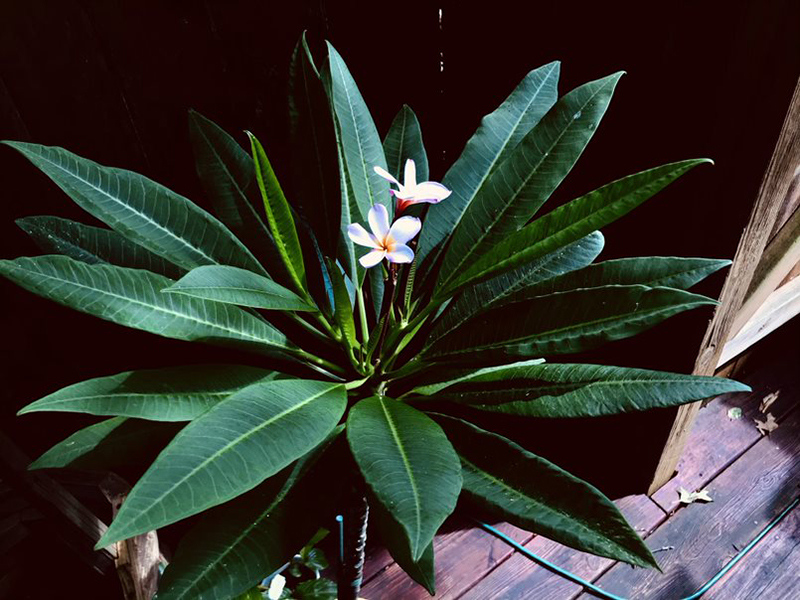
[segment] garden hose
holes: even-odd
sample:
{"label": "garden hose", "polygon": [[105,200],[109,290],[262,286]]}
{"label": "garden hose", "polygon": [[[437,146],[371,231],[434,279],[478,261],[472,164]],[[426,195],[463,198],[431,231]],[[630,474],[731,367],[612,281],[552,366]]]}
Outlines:
{"label": "garden hose", "polygon": [[[534,562],[563,577],[580,585],[600,597],[610,600],[626,600],[626,599],[608,592],[572,573],[554,564],[532,552],[513,539],[492,526],[482,522],[478,522],[482,528],[505,542]],[[713,577],[694,593],[680,600],[697,600],[709,590],[765,537],[768,532],[780,523],[800,502],[800,497],[796,498],[750,542]]]}

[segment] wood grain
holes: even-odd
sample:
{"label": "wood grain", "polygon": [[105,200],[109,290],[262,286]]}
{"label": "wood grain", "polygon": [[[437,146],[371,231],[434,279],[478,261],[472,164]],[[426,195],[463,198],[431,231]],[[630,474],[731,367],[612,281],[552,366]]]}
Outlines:
{"label": "wood grain", "polygon": [[[764,416],[759,410],[759,404],[766,395],[776,391],[782,392],[770,409],[779,421],[795,407],[797,400],[790,390],[800,389],[800,373],[797,368],[798,352],[790,353],[770,352],[763,360],[769,359],[769,363],[741,378],[754,389],[750,394],[739,393],[720,396],[700,411],[677,467],[677,475],[658,490],[651,498],[665,511],[670,512],[678,507],[678,488],[683,487],[690,491],[699,490],[742,455],[762,437],[755,426],[754,419],[764,420]],[[741,419],[730,419],[727,411],[732,408],[739,408],[743,411]]]}
{"label": "wood grain", "polygon": [[[482,529],[474,527],[469,529],[450,531],[436,536],[434,543],[436,570],[436,597],[443,600],[456,598],[498,565],[503,563],[514,552],[510,546]],[[392,563],[363,587],[361,595],[370,600],[418,600],[430,598],[426,590],[411,580],[396,563]],[[506,523],[496,526],[500,530],[522,544],[533,538],[531,534]]]}
{"label": "wood grain", "polygon": [[[800,81],[798,81],[777,143],[757,196],[749,221],[741,238],[730,270],[720,295],[720,303],[702,341],[693,372],[699,375],[713,375],[719,362],[719,357],[725,344],[733,333],[732,328],[749,289],[752,280],[790,187],[800,160]],[[680,407],[669,434],[648,493],[654,493],[672,477],[683,450],[692,425],[700,407],[700,402]]]}
{"label": "wood grain", "polygon": [[[539,600],[563,600],[581,591],[580,586],[552,573],[521,554],[516,553],[459,598],[466,600],[520,600],[532,598]],[[594,579],[611,566],[614,561],[571,549],[538,535],[525,546],[534,553],[586,579]],[[667,517],[665,513],[645,495],[636,495],[619,499],[616,503],[627,519],[641,535],[646,535]]]}
{"label": "wood grain", "polygon": [[[798,495],[797,482],[800,477],[800,411],[794,410],[772,435],[763,438],[729,468],[707,485],[714,502],[692,504],[680,510],[646,540],[651,548],[674,546],[674,550],[658,555],[663,572],[637,570],[618,564],[599,579],[599,586],[625,598],[682,598],[692,593],[712,577],[742,548],[749,542]],[[748,569],[746,559],[736,570]],[[590,596],[585,593],[580,600],[589,600]],[[800,390],[794,390],[796,402]]]}

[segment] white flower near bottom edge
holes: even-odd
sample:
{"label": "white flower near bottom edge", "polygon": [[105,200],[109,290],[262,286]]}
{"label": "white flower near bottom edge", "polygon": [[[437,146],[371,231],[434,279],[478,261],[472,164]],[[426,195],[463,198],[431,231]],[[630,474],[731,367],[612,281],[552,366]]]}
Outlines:
{"label": "white flower near bottom edge", "polygon": [[428,203],[435,204],[449,197],[453,192],[440,183],[431,181],[417,183],[415,161],[407,158],[404,169],[404,180],[402,184],[393,176],[380,166],[373,167],[376,174],[388,181],[397,185],[399,190],[389,190],[397,199],[397,212],[401,213],[407,206],[418,203]]}
{"label": "white flower near bottom edge", "polygon": [[369,210],[368,219],[372,233],[367,232],[361,224],[352,224],[347,227],[348,235],[353,242],[373,249],[358,260],[365,269],[375,266],[385,258],[392,263],[411,263],[414,258],[414,251],[405,244],[413,239],[419,232],[421,228],[421,222],[419,218],[407,216],[397,219],[390,228],[388,210],[382,205],[376,204]]}

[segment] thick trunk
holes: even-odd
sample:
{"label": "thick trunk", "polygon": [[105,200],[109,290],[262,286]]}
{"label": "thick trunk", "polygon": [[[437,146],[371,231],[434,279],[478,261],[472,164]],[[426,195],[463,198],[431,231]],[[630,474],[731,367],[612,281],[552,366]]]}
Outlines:
{"label": "thick trunk", "polygon": [[338,584],[338,600],[357,600],[362,584],[369,509],[363,482],[357,474],[353,479],[348,495],[346,508],[343,517],[343,558],[340,570]]}

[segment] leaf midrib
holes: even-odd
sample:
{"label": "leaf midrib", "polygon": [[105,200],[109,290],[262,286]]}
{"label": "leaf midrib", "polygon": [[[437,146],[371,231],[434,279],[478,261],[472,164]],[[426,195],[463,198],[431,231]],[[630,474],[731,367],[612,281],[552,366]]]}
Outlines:
{"label": "leaf midrib", "polygon": [[[217,459],[232,448],[278,420],[304,407],[314,400],[332,391],[335,386],[331,386],[284,410],[269,418],[262,422],[257,426],[240,435],[220,449],[215,452],[182,477],[167,490],[151,502],[151,506],[155,506],[187,480],[210,463]],[[139,522],[142,517],[130,520],[131,524]],[[147,511],[142,514],[146,515]]]}
{"label": "leaf midrib", "polygon": [[[96,185],[67,169],[59,163],[54,162],[40,153],[35,155],[42,160],[66,173],[67,175],[97,191],[125,210],[141,218],[158,229],[162,230],[169,236],[190,249],[196,252],[209,261],[214,264],[221,264],[216,260],[207,254],[201,249],[191,244],[186,240],[178,236],[166,227],[162,225],[145,214],[124,203]],[[117,181],[119,181],[118,177],[113,169],[104,168],[98,165],[94,168],[105,170],[114,176]],[[133,174],[139,177],[143,177],[141,175]]]}
{"label": "leaf midrib", "polygon": [[[460,260],[452,268],[450,277],[442,284],[444,285],[458,274],[460,268],[481,246],[497,224],[505,215],[518,198],[521,192],[527,185],[547,159],[551,157],[551,153],[561,140],[576,124],[577,120],[573,117],[544,152],[537,147],[540,153],[540,159],[522,180],[511,196],[511,201],[504,203],[500,210],[495,212],[488,225],[478,229],[478,238],[471,243],[469,249],[461,255]],[[577,112],[584,110],[589,103],[612,82],[607,82],[601,86],[583,103],[578,107]]]}
{"label": "leaf midrib", "polygon": [[[550,336],[560,333],[566,333],[579,327],[594,326],[600,324],[622,319],[633,313],[626,313],[626,314],[587,321],[526,336],[510,338],[501,342],[461,348],[453,352],[444,352],[443,354],[461,353],[467,351],[473,351],[487,349],[509,345],[515,342],[519,342],[545,335]],[[690,307],[694,305],[702,306],[708,303],[699,301],[674,304],[669,306],[637,311],[638,314],[636,318],[631,319],[631,321],[639,321],[643,318],[658,315],[659,313],[666,312],[679,307]]]}
{"label": "leaf midrib", "polygon": [[415,554],[419,546],[419,540],[421,533],[421,515],[419,490],[404,447],[401,441],[395,424],[391,416],[384,403],[386,401],[382,398],[378,398],[381,407],[393,438],[397,447],[406,471],[414,498],[414,503],[416,523],[416,527],[413,551],[412,554]]}
{"label": "leaf midrib", "polygon": [[38,271],[23,268],[10,261],[14,268],[68,285],[74,286],[102,294],[134,304],[142,306],[154,311],[160,312],[204,325],[250,339],[269,346],[281,347],[281,346],[265,339],[240,330],[228,328],[215,323],[182,313],[170,310],[160,306],[146,303],[140,300],[117,294],[98,288],[92,287],[66,279],[60,278]]}

